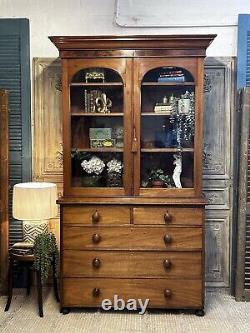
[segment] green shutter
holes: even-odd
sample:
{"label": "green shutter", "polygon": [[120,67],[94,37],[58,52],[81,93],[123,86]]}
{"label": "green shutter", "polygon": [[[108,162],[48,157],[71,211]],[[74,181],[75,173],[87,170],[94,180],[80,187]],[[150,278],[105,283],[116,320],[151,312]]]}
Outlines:
{"label": "green shutter", "polygon": [[29,21],[26,19],[0,19],[0,87],[9,90],[9,104],[10,108],[9,121],[9,179],[10,189],[9,193],[10,199],[10,226],[9,233],[10,245],[17,241],[22,240],[22,222],[12,219],[12,190],[14,184],[31,180],[31,135],[30,112],[30,68],[29,45]]}

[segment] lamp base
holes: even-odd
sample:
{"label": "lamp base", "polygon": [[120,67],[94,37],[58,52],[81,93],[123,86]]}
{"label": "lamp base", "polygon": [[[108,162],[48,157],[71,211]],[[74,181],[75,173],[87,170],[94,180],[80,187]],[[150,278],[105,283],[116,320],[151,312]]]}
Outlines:
{"label": "lamp base", "polygon": [[34,243],[36,236],[42,233],[48,232],[48,220],[31,220],[29,221],[23,221],[23,238],[24,242]]}

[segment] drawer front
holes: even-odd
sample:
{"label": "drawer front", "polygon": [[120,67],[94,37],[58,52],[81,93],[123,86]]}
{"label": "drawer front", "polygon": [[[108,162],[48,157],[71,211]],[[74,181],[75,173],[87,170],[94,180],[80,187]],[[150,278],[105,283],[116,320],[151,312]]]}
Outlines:
{"label": "drawer front", "polygon": [[151,250],[200,250],[202,247],[202,229],[198,227],[191,228],[185,227],[181,228],[167,227],[105,227],[69,227],[65,226],[63,230],[63,249],[70,249],[82,250],[87,249],[117,249],[138,250],[142,249]]}
{"label": "drawer front", "polygon": [[78,205],[74,205],[70,206],[63,206],[63,222],[66,224],[81,224],[85,225],[89,224],[93,225],[114,224],[130,224],[130,208],[121,206],[105,206],[99,205],[101,206],[95,205],[88,206]]}
{"label": "drawer front", "polygon": [[203,208],[195,208],[169,207],[165,207],[137,207],[133,208],[133,214],[134,224],[159,224],[170,225],[174,224],[193,225],[201,225],[203,220]]}
{"label": "drawer front", "polygon": [[63,278],[63,306],[67,306],[72,307],[77,306],[85,306],[89,307],[94,306],[100,307],[103,299],[110,299],[113,304],[114,294],[126,301],[131,298],[144,300],[149,298],[149,303],[148,307],[169,308],[198,308],[202,307],[202,280],[186,280],[148,279],[95,279],[87,278],[83,279],[79,278]]}
{"label": "drawer front", "polygon": [[63,256],[63,277],[121,277],[125,278],[138,277],[163,277],[174,278],[197,279],[201,279],[202,274],[201,269],[202,256],[200,252],[146,252],[118,251],[114,252],[100,251],[87,251],[65,250]]}

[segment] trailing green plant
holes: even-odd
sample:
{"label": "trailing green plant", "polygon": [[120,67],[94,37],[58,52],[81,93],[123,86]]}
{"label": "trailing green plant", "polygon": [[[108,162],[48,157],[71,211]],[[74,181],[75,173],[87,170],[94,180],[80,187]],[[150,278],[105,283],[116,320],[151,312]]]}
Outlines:
{"label": "trailing green plant", "polygon": [[58,270],[57,272],[58,267],[59,255],[56,238],[54,234],[51,232],[40,233],[35,239],[34,244],[34,269],[40,271],[41,273],[41,278],[42,282],[46,281],[48,279],[49,273],[53,265],[53,260],[55,260],[56,273],[56,277],[58,274]]}

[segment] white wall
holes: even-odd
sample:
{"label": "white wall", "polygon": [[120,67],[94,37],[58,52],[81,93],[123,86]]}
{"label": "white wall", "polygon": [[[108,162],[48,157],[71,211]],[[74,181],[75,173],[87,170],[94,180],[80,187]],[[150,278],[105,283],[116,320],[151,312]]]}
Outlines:
{"label": "white wall", "polygon": [[[30,20],[31,40],[31,59],[34,57],[55,57],[59,54],[56,49],[47,37],[55,35],[94,35],[113,34],[117,35],[122,34],[198,34],[215,33],[218,35],[207,51],[207,56],[235,56],[237,53],[237,26],[213,27],[171,28],[126,28],[118,26],[115,22],[115,16],[116,0],[0,0],[0,18],[27,18]],[[217,4],[218,0],[209,0],[215,11],[219,9]],[[250,0],[239,0],[239,2],[246,2],[246,8],[249,7],[248,13],[250,13]],[[200,0],[200,13],[204,14],[202,4],[204,0]],[[177,7],[176,12],[179,12]]]}

